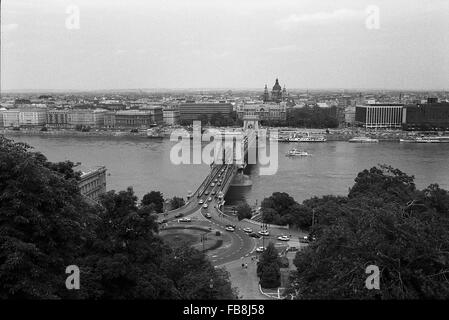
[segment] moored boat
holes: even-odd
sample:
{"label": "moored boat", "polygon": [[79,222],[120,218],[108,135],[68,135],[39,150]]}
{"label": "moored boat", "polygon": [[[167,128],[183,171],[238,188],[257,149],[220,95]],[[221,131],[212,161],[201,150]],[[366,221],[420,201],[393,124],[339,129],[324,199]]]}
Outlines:
{"label": "moored boat", "polygon": [[357,143],[376,143],[380,141],[377,139],[372,138],[363,136],[359,137],[355,137],[348,140],[348,142]]}

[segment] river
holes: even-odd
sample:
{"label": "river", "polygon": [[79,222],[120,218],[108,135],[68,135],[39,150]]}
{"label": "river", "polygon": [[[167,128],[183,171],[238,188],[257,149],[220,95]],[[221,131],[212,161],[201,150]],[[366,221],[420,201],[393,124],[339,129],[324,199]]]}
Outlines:
{"label": "river", "polygon": [[[259,169],[257,165],[251,168],[250,176],[253,183],[252,187],[246,187],[230,190],[227,201],[231,204],[243,199],[247,200],[251,205],[258,204],[266,197],[277,191],[287,192],[300,202],[313,196],[320,196],[329,194],[346,195],[358,172],[376,165],[384,163],[400,169],[410,175],[414,175],[418,188],[423,188],[432,183],[437,183],[445,189],[449,189],[449,144],[423,144],[388,142],[383,142],[376,144],[360,144],[337,141],[322,143],[311,143],[298,145],[288,144],[279,144],[277,173],[273,176],[259,175]],[[122,190],[131,185],[139,198],[149,191],[156,190],[163,192],[166,197],[180,196],[185,197],[188,192],[196,189],[209,171],[207,164],[175,165],[170,162],[170,150],[175,143],[166,139],[160,140],[141,137],[71,137],[15,135],[12,139],[27,143],[45,155],[51,161],[70,160],[74,162],[80,162],[85,166],[105,165],[108,171],[107,182],[107,190]],[[308,157],[285,157],[285,153],[292,147],[302,148],[312,155]]]}

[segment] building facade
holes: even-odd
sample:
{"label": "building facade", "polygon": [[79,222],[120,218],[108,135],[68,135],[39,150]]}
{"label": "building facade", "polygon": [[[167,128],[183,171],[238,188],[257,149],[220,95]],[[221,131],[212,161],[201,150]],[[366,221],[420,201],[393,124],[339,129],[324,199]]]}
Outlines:
{"label": "building facade", "polygon": [[82,195],[93,201],[98,202],[100,195],[106,193],[106,168],[103,166],[95,168],[89,169],[85,169],[82,167],[75,167],[74,170],[81,172],[80,180],[78,182],[78,186]]}
{"label": "building facade", "polygon": [[356,106],[355,115],[355,121],[357,125],[362,126],[368,129],[397,129],[402,128],[403,116],[403,104],[368,104],[363,106]]}
{"label": "building facade", "polygon": [[69,110],[63,110],[51,109],[53,110],[48,110],[47,115],[47,124],[48,126],[58,128],[58,127],[63,128],[67,127],[69,125],[68,116]]}
{"label": "building facade", "polygon": [[3,118],[3,112],[7,110],[6,108],[0,108],[0,128],[3,128],[4,127]]}
{"label": "building facade", "polygon": [[173,109],[166,109],[164,110],[163,111],[163,119],[164,123],[170,125],[174,125],[178,124],[180,119],[180,115],[179,110]]}
{"label": "building facade", "polygon": [[253,115],[257,115],[261,121],[285,121],[287,117],[287,108],[285,103],[276,104],[274,103],[266,103],[264,104],[245,104],[237,107],[237,118],[243,120],[244,116]]}
{"label": "building facade", "polygon": [[225,118],[230,119],[232,114],[233,108],[232,103],[183,103],[179,105],[180,121],[189,121],[200,120],[203,115],[207,116],[209,121],[213,115],[217,114],[221,114]]}
{"label": "building facade", "polygon": [[116,112],[114,111],[107,111],[104,116],[104,127],[109,128],[115,128],[116,126]]}
{"label": "building facade", "polygon": [[90,109],[73,109],[69,110],[67,118],[68,124],[71,127],[75,127],[79,126],[84,127],[100,127],[104,125],[104,116],[107,110],[99,109],[94,110]]}
{"label": "building facade", "polygon": [[348,126],[354,126],[355,124],[355,117],[356,107],[354,106],[346,106],[344,112],[345,125]]}
{"label": "building facade", "polygon": [[27,127],[38,126],[42,126],[46,124],[47,111],[46,108],[21,108],[23,109],[19,109],[19,125],[22,126]]}
{"label": "building facade", "polygon": [[404,106],[403,126],[403,130],[437,131],[442,131],[449,130],[449,102],[438,102],[437,100],[430,98],[427,103],[410,105]]}
{"label": "building facade", "polygon": [[151,115],[153,123],[153,125],[156,124],[162,124],[164,120],[163,119],[163,110],[162,106],[142,106],[144,107],[140,107],[139,110],[143,110],[147,112]]}
{"label": "building facade", "polygon": [[115,120],[108,114],[108,125],[119,128],[146,128],[159,123],[163,121],[156,122],[155,115],[154,111],[150,110],[125,110],[121,111],[117,111],[115,114]]}
{"label": "building facade", "polygon": [[21,112],[17,109],[8,109],[10,110],[5,110],[2,112],[3,116],[3,123],[4,127],[19,127],[19,114]]}

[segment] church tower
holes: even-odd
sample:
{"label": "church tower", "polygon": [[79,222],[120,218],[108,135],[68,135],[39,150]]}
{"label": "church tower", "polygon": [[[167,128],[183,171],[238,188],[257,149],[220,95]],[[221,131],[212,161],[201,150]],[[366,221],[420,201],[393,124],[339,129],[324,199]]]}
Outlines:
{"label": "church tower", "polygon": [[263,97],[263,101],[266,102],[268,102],[270,98],[269,95],[268,89],[266,83],[265,85]]}
{"label": "church tower", "polygon": [[272,89],[272,101],[276,102],[280,102],[282,99],[282,89],[279,83],[278,78],[276,78],[276,80],[275,84]]}

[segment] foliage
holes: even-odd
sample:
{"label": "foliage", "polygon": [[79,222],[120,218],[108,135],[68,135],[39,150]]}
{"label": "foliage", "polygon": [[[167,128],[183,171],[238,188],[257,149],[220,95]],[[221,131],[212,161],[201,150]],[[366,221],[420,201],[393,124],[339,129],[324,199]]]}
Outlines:
{"label": "foliage", "polygon": [[257,266],[257,274],[260,278],[260,285],[264,288],[276,288],[280,286],[280,281],[281,277],[280,272],[280,268],[281,262],[277,251],[273,243],[270,242],[266,249],[262,254]]}
{"label": "foliage", "polygon": [[246,219],[250,219],[252,216],[252,210],[249,204],[245,202],[241,202],[243,203],[239,203],[236,208],[237,214],[238,219],[241,220]]}
{"label": "foliage", "polygon": [[[317,238],[307,249],[297,253],[294,263],[298,272],[293,276],[291,286],[287,292],[301,299],[340,299],[344,298],[357,299],[447,299],[449,295],[449,282],[447,276],[449,268],[449,193],[434,184],[421,191],[415,188],[413,177],[385,165],[360,172],[347,197],[332,197],[314,198],[304,202],[306,206],[315,208],[316,223],[312,229]],[[365,283],[367,276],[365,270],[368,265],[377,265],[380,270],[380,290],[366,290]]]}
{"label": "foliage", "polygon": [[173,282],[183,299],[234,299],[238,296],[235,289],[231,288],[229,280],[229,274],[223,269],[215,269],[207,259],[204,253],[187,246],[183,246],[178,248],[174,249],[169,259],[166,260],[162,267],[165,271],[167,275]]}
{"label": "foliage", "polygon": [[67,266],[72,264],[88,239],[93,236],[88,227],[88,220],[93,211],[84,203],[77,186],[74,173],[69,173],[72,163],[50,164],[42,154],[29,152],[30,146],[0,137],[0,274],[0,298],[43,298],[50,299],[64,296],[66,292],[64,271]]}
{"label": "foliage", "polygon": [[174,196],[170,201],[170,206],[171,210],[173,210],[181,207],[185,205],[185,202],[183,198]]}
{"label": "foliage", "polygon": [[[0,298],[51,299],[69,298],[106,299],[236,299],[236,292],[231,287],[228,274],[222,270],[214,268],[204,255],[192,248],[185,248],[181,251],[174,251],[157,235],[158,229],[152,209],[153,204],[137,206],[138,200],[131,188],[121,192],[110,191],[101,197],[101,206],[90,206],[79,193],[75,173],[70,172],[73,163],[50,164],[42,154],[30,152],[28,146],[0,137]],[[81,269],[80,290],[69,291],[65,287],[65,267],[76,264]],[[213,279],[210,284],[203,279]]]}
{"label": "foliage", "polygon": [[290,196],[284,192],[275,192],[269,197],[264,199],[261,204],[261,209],[264,222],[272,224],[283,225],[287,224],[291,222],[291,216],[294,215],[298,208],[298,203]]}
{"label": "foliage", "polygon": [[338,121],[336,117],[336,112],[335,107],[327,108],[323,108],[316,106],[310,107],[306,106],[301,108],[295,108],[290,111],[287,116],[287,125],[295,127],[320,128],[334,128],[338,127]]}
{"label": "foliage", "polygon": [[153,205],[154,210],[158,213],[162,213],[163,212],[164,202],[164,198],[162,193],[158,191],[151,191],[143,196],[141,203],[142,206],[148,206]]}

